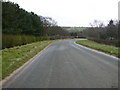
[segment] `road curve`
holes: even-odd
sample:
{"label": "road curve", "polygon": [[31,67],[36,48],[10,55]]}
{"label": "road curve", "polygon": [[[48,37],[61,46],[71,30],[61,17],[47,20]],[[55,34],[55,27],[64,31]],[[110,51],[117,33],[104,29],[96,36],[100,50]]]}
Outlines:
{"label": "road curve", "polygon": [[20,72],[14,77],[9,80],[4,86],[3,84],[3,88],[114,88],[118,87],[118,59],[110,57],[106,55],[98,53],[95,52],[82,47],[75,44],[75,40],[65,40],[63,41],[55,42],[55,43],[51,45],[44,51],[39,55],[28,65]]}

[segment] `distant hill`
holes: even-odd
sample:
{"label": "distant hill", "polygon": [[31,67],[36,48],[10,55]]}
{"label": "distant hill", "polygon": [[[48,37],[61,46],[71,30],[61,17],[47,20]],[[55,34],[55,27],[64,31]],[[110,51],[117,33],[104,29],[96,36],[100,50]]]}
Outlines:
{"label": "distant hill", "polygon": [[82,31],[88,28],[89,27],[61,27],[64,29],[70,32],[75,32]]}

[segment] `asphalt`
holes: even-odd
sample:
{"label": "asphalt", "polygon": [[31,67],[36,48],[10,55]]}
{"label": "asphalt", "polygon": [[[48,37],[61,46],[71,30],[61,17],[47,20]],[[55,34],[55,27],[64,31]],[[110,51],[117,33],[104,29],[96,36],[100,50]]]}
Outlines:
{"label": "asphalt", "polygon": [[44,51],[39,55],[28,65],[16,75],[9,80],[4,86],[3,84],[3,88],[117,88],[118,86],[118,59],[116,58],[111,57],[111,56],[99,53],[96,52],[83,47],[75,44],[75,40],[65,40],[63,41],[55,42],[55,43],[51,45]]}

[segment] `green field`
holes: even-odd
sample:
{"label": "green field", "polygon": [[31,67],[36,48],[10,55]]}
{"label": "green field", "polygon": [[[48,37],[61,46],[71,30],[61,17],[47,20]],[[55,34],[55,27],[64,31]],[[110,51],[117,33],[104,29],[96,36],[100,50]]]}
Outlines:
{"label": "green field", "polygon": [[108,45],[100,44],[92,41],[86,40],[79,40],[75,43],[80,44],[84,46],[92,48],[97,50],[102,51],[104,52],[118,57],[119,56],[118,53],[118,47],[116,47]]}
{"label": "green field", "polygon": [[27,61],[34,56],[39,52],[45,48],[47,46],[53,42],[54,42],[56,41],[49,40],[47,41],[42,41],[29,44],[16,47],[11,48],[7,48],[3,50],[2,51],[2,79],[3,79],[7,76],[11,74],[12,72],[18,68]]}
{"label": "green field", "polygon": [[88,28],[89,27],[61,27],[64,29],[70,32],[77,32],[82,31]]}

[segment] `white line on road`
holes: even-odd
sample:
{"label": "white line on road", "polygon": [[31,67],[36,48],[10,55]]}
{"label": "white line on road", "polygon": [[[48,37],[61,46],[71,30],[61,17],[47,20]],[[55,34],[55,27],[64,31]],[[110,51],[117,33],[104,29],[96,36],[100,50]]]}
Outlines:
{"label": "white line on road", "polygon": [[75,42],[77,41],[74,41],[74,44],[78,46],[92,51],[103,55],[108,56],[117,60],[120,60],[118,57],[110,55],[106,53],[93,49],[80,45]]}

